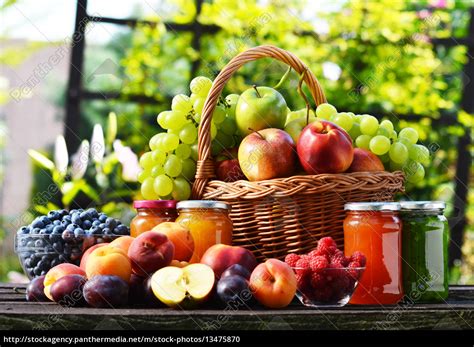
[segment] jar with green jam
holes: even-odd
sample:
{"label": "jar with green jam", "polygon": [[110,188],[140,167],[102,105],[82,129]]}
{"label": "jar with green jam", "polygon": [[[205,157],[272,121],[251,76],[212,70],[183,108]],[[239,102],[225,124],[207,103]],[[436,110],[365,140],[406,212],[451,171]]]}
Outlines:
{"label": "jar with green jam", "polygon": [[406,201],[401,203],[401,215],[403,223],[402,239],[403,271],[403,282],[405,294],[408,300],[415,302],[442,302],[448,297],[448,256],[449,228],[447,220],[443,213],[445,206],[445,202],[435,201]]}

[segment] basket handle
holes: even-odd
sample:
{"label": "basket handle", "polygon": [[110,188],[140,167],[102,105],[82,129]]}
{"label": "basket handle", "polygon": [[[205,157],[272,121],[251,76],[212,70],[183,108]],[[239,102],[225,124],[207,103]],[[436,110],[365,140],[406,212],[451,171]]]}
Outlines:
{"label": "basket handle", "polygon": [[219,73],[213,83],[205,102],[198,132],[198,157],[196,174],[192,189],[192,196],[196,199],[200,199],[204,191],[206,185],[210,178],[215,177],[214,164],[211,155],[211,141],[210,130],[212,115],[221,94],[226,84],[235,72],[246,63],[259,59],[269,57],[280,61],[292,67],[300,75],[305,72],[303,79],[311,93],[316,105],[327,102],[325,96],[320,84],[314,75],[302,61],[292,53],[272,45],[263,45],[248,49],[234,57]]}

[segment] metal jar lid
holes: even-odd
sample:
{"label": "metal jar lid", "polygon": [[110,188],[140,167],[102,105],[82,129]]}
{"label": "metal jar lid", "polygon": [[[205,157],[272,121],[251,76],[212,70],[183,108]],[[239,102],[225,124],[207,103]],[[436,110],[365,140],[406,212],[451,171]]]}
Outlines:
{"label": "metal jar lid", "polygon": [[446,203],[442,201],[402,201],[401,203],[400,201],[401,209],[402,211],[423,210],[444,210],[446,207]]}
{"label": "metal jar lid", "polygon": [[177,209],[220,209],[229,210],[231,209],[231,205],[223,202],[218,201],[206,200],[188,200],[186,201],[182,201],[177,203]]}
{"label": "metal jar lid", "polygon": [[344,205],[344,210],[351,211],[400,211],[400,204],[397,202],[354,202],[352,203],[348,203]]}
{"label": "metal jar lid", "polygon": [[142,208],[151,209],[175,209],[176,207],[176,201],[174,200],[135,200],[133,203],[133,207],[136,209]]}

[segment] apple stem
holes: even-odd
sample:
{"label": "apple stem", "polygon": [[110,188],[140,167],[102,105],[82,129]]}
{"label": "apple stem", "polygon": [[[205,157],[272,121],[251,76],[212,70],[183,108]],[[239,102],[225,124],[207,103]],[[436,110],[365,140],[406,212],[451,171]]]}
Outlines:
{"label": "apple stem", "polygon": [[298,87],[297,89],[299,94],[301,95],[305,102],[306,106],[306,111],[307,109],[306,116],[306,125],[310,124],[309,123],[309,116],[311,107],[309,102],[307,98],[302,89],[302,84],[306,73],[308,68],[306,68],[301,75],[299,80]]}
{"label": "apple stem", "polygon": [[258,90],[256,85],[253,85],[253,87],[255,90],[258,98],[261,98],[261,96]]}
{"label": "apple stem", "polygon": [[291,66],[290,66],[280,80],[273,88],[275,89],[279,89],[284,82],[285,82],[288,77],[290,72],[291,72],[292,68]]}
{"label": "apple stem", "polygon": [[262,134],[255,130],[249,127],[248,130],[253,131],[251,132],[257,133],[264,141],[265,139]]}

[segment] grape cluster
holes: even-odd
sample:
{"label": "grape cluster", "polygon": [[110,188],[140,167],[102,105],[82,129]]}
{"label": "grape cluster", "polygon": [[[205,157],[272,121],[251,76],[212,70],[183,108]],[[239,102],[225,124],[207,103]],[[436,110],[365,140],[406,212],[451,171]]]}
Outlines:
{"label": "grape cluster", "polygon": [[[157,117],[158,124],[166,131],[154,135],[149,142],[150,151],[143,154],[140,158],[140,164],[143,170],[139,175],[138,179],[141,184],[141,194],[146,200],[163,199],[185,200],[189,198],[191,193],[191,187],[190,183],[194,178],[196,171],[196,164],[198,157],[197,143],[198,139],[198,127],[200,122],[205,100],[212,85],[212,81],[206,77],[198,76],[191,81],[190,85],[191,95],[177,94],[172,101],[171,110],[161,112]],[[225,98],[221,98],[213,113],[211,125],[211,147],[213,155],[217,155],[224,149],[233,147],[240,142],[235,117],[235,108],[239,95],[231,94]]]}
{"label": "grape cluster", "polygon": [[408,127],[402,129],[397,133],[391,120],[383,120],[379,123],[377,118],[368,114],[356,115],[350,112],[337,112],[336,108],[332,105],[326,103],[318,106],[316,110],[316,116],[321,119],[328,120],[338,125],[348,132],[353,140],[356,147],[370,151],[378,156],[384,164],[385,168],[390,171],[395,171],[400,170],[404,172],[408,182],[415,183],[422,181],[425,175],[425,169],[430,163],[430,152],[428,148],[417,143],[419,138],[419,134],[414,128]]}
{"label": "grape cluster", "polygon": [[44,275],[51,268],[61,263],[68,262],[78,265],[84,251],[91,246],[97,243],[107,242],[118,236],[129,235],[129,228],[118,220],[110,217],[91,208],[86,210],[80,209],[50,211],[47,215],[37,217],[30,225],[21,227],[17,232],[16,243],[16,250],[19,255],[25,271],[29,277]]}

